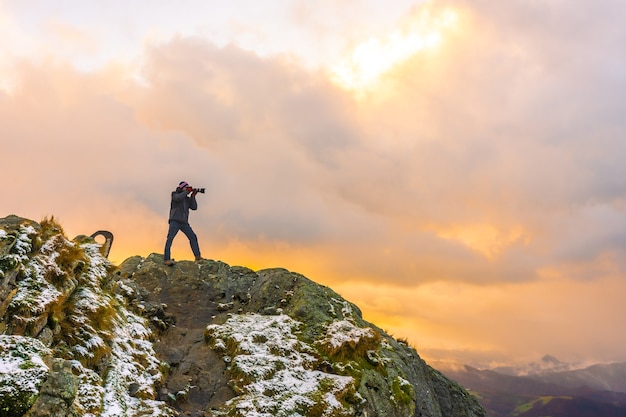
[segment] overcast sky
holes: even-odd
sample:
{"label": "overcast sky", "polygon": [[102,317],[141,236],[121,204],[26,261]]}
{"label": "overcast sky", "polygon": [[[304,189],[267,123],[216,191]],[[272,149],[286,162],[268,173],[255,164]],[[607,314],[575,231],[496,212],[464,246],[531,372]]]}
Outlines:
{"label": "overcast sky", "polygon": [[[181,180],[206,189],[191,217],[204,257],[253,268],[284,267],[329,286],[362,308],[366,318],[398,337],[406,337],[426,359],[452,358],[473,364],[536,360],[547,353],[567,361],[626,361],[626,353],[626,49],[626,2],[615,0],[488,1],[484,0],[266,0],[90,1],[0,0],[0,156],[2,163],[0,218],[12,213],[38,221],[54,215],[70,238],[105,228],[116,235],[110,259],[119,264],[129,256],[163,252],[170,193]],[[172,251],[176,259],[193,258],[183,234],[177,237]]]}

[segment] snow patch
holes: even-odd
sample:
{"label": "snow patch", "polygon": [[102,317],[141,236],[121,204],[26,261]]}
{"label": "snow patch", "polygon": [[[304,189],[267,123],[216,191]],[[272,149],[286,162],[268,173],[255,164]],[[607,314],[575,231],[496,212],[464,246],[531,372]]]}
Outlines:
{"label": "snow patch", "polygon": [[356,326],[348,320],[342,320],[340,321],[335,321],[328,325],[326,337],[319,342],[320,343],[329,346],[334,350],[338,349],[345,345],[349,345],[354,346],[358,345],[361,340],[365,338],[370,339],[374,339],[376,336],[376,332],[370,328],[360,328]]}
{"label": "snow patch", "polygon": [[341,309],[341,317],[347,320],[354,320],[354,315],[352,307],[348,301],[334,298],[331,298],[329,302],[330,308],[330,312],[333,316],[338,317],[338,314],[335,310],[335,305],[331,304],[333,303],[337,304]]}
{"label": "snow patch", "polygon": [[26,318],[43,313],[48,309],[51,304],[58,300],[61,293],[56,287],[43,278],[47,270],[48,259],[33,258],[27,265],[24,271],[24,278],[17,282],[17,292],[9,304],[10,308]]}
{"label": "snow patch", "polygon": [[241,395],[229,401],[226,405],[232,408],[237,416],[256,417],[285,416],[296,417],[305,415],[307,409],[315,405],[323,404],[325,410],[322,415],[351,415],[353,410],[341,400],[346,393],[354,389],[354,378],[326,373],[314,369],[317,363],[314,349],[309,345],[299,340],[294,333],[302,324],[285,315],[267,316],[250,314],[248,315],[233,315],[222,325],[207,325],[207,334],[213,341],[213,349],[223,350],[225,345],[231,346],[233,358],[229,369],[238,378],[235,384],[242,391]]}
{"label": "snow patch", "polygon": [[[49,369],[45,364],[42,357],[52,353],[42,343],[35,339],[21,336],[12,336],[0,335],[0,404],[6,412],[5,406],[15,412],[15,407],[23,406],[25,398],[34,398],[39,393],[39,388],[48,376]],[[16,399],[15,405],[5,404],[12,399]]]}
{"label": "snow patch", "polygon": [[29,236],[36,234],[36,230],[31,226],[20,226],[20,233],[17,238],[13,247],[17,254],[24,256],[29,253],[32,249],[32,241]]}
{"label": "snow patch", "polygon": [[[132,313],[103,291],[100,285],[106,278],[108,261],[101,255],[98,244],[86,244],[81,246],[88,256],[89,261],[85,279],[85,286],[80,289],[80,298],[76,303],[76,313],[85,315],[74,319],[86,323],[83,327],[90,338],[83,339],[82,347],[89,351],[104,342],[96,331],[87,323],[90,321],[87,315],[101,309],[115,309],[116,313],[107,332],[110,347],[109,368],[106,378],[102,381],[89,374],[84,378],[86,383],[82,392],[86,395],[85,403],[94,403],[99,395],[102,402],[102,411],[96,415],[110,417],[123,415],[128,417],[139,416],[166,417],[178,415],[162,402],[149,399],[156,397],[155,384],[161,381],[160,363],[149,339],[151,334],[145,319]],[[136,384],[143,400],[129,395],[130,384]]]}

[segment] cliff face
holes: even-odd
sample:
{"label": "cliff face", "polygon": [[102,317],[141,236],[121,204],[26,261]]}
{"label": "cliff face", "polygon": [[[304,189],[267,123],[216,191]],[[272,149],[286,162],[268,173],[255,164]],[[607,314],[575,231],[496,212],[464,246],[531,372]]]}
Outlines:
{"label": "cliff face", "polygon": [[90,238],[81,235],[70,242],[55,221],[34,222],[12,216],[0,220],[0,408],[2,416],[172,416],[183,415],[208,416],[487,416],[474,397],[422,361],[415,350],[362,319],[359,309],[328,288],[285,269],[252,270],[213,261],[179,262],[173,267],[163,266],[163,256],[133,257],[118,266],[111,265],[102,254],[102,248]]}

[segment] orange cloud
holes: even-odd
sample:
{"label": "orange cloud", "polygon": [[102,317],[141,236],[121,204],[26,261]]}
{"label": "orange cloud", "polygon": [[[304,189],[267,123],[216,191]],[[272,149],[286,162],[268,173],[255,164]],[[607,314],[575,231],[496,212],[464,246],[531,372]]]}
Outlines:
{"label": "orange cloud", "polygon": [[[400,289],[391,283],[350,285],[334,284],[341,294],[362,307],[366,319],[372,320],[398,337],[405,337],[428,359],[462,358],[470,362],[477,357],[471,352],[481,352],[481,357],[501,358],[511,354],[520,361],[531,361],[549,352],[558,352],[564,360],[578,360],[585,357],[585,352],[595,352],[586,358],[602,361],[623,356],[620,352],[625,341],[621,333],[612,331],[611,318],[626,314],[626,308],[617,301],[626,287],[620,275],[609,275],[591,282],[572,281],[566,278],[512,284],[474,285],[470,283],[433,282],[411,289]],[[593,310],[580,306],[594,304]],[[593,300],[603,300],[599,305]],[[490,364],[482,361],[483,367]]]}
{"label": "orange cloud", "polygon": [[496,257],[509,246],[518,242],[528,245],[530,241],[530,238],[521,226],[514,226],[507,230],[500,230],[495,225],[487,224],[468,224],[470,225],[446,226],[434,230],[437,235],[445,239],[455,240],[480,253],[488,259],[492,260]]}

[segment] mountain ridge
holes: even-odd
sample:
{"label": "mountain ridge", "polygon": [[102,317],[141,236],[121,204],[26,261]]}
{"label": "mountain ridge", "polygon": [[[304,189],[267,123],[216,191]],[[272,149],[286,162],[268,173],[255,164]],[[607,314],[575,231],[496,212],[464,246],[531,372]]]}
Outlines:
{"label": "mountain ridge", "polygon": [[512,375],[506,372],[502,373],[495,369],[478,369],[467,365],[463,366],[437,367],[447,376],[457,381],[476,395],[491,417],[533,417],[537,416],[568,417],[584,416],[603,417],[626,416],[626,363],[592,365],[582,369],[548,372],[544,370],[536,374],[524,375]]}
{"label": "mountain ridge", "polygon": [[425,363],[414,349],[363,319],[359,308],[330,289],[312,281],[302,275],[279,268],[257,271],[212,260],[179,262],[173,267],[164,266],[162,254],[130,257],[117,267],[106,260],[103,247],[88,236],[66,239],[61,226],[52,219],[44,219],[41,224],[15,216],[0,218],[0,384],[0,409],[6,417],[37,416],[183,416],[367,416],[482,417],[487,415],[476,399],[456,383]]}

